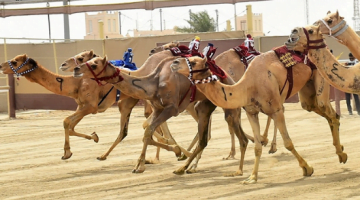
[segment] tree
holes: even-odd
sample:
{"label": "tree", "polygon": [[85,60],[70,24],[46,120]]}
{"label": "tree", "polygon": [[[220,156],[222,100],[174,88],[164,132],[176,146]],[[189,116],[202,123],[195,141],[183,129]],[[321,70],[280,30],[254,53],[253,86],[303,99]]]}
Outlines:
{"label": "tree", "polygon": [[190,20],[184,20],[187,21],[189,23],[190,27],[175,27],[175,31],[180,32],[187,33],[206,32],[214,32],[216,29],[216,24],[214,19],[210,17],[206,10],[198,13],[194,13],[190,12]]}

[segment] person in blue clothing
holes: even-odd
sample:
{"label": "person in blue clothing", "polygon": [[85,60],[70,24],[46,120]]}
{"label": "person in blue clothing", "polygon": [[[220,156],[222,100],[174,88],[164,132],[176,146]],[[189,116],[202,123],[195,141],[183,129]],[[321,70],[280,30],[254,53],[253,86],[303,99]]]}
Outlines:
{"label": "person in blue clothing", "polygon": [[132,70],[136,70],[137,68],[135,64],[136,63],[131,62],[133,61],[133,57],[132,48],[128,48],[128,50],[124,53],[123,57],[124,65],[125,68],[128,68]]}

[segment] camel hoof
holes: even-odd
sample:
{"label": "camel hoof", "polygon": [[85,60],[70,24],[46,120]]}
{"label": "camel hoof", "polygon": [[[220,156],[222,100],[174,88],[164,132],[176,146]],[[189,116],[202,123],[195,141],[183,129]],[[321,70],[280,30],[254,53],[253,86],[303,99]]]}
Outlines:
{"label": "camel hoof", "polygon": [[225,160],[233,160],[237,158],[233,157],[235,156],[230,154],[228,157],[222,159]]}
{"label": "camel hoof", "polygon": [[305,167],[302,167],[303,171],[303,176],[311,176],[314,172],[314,171],[313,167],[309,166]]}
{"label": "camel hoof", "polygon": [[187,159],[187,156],[184,154],[182,154],[178,159],[178,161],[182,161]]}
{"label": "camel hoof", "polygon": [[72,154],[71,152],[70,156],[64,156],[66,155],[62,156],[61,160],[62,158],[62,160],[66,160],[70,158],[71,158]]}
{"label": "camel hoof", "polygon": [[106,160],[107,158],[102,156],[101,157],[97,157],[97,160],[102,161]]}
{"label": "camel hoof", "polygon": [[264,145],[264,147],[267,146],[268,142],[268,139],[266,137],[261,143],[263,147]]}
{"label": "camel hoof", "polygon": [[240,170],[237,170],[236,172],[223,175],[226,177],[230,177],[241,176],[243,175],[243,172]]}
{"label": "camel hoof", "polygon": [[91,134],[93,139],[95,143],[98,143],[99,139],[98,134],[97,136],[96,132],[94,132]]}
{"label": "camel hoof", "polygon": [[340,163],[344,163],[344,165],[347,161],[347,157],[348,158],[346,153],[340,153],[339,155],[338,153],[339,161]]}
{"label": "camel hoof", "polygon": [[146,170],[143,169],[141,170],[139,169],[134,169],[133,168],[132,173],[142,173]]}
{"label": "camel hoof", "polygon": [[273,144],[272,142],[271,147],[269,151],[269,154],[272,154],[276,152],[277,151],[276,144]]}
{"label": "camel hoof", "polygon": [[250,177],[246,179],[243,181],[242,180],[242,184],[246,185],[249,184],[253,184],[257,183],[257,179],[253,178],[255,177],[250,176]]}
{"label": "camel hoof", "polygon": [[174,147],[173,145],[173,150],[177,158],[179,158],[181,156],[182,152],[180,147],[176,145]]}
{"label": "camel hoof", "polygon": [[175,174],[178,175],[183,175],[185,171],[183,168],[181,168],[172,172]]}

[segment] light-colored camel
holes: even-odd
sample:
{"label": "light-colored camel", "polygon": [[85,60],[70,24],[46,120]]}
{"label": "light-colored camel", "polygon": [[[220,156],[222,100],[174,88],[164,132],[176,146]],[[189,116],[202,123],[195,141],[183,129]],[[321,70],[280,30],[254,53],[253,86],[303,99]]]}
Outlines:
{"label": "light-colored camel", "polygon": [[[172,150],[176,153],[180,153],[177,149],[165,144],[158,143],[151,139],[154,131],[157,126],[171,117],[176,116],[187,108],[190,102],[190,97],[194,95],[194,102],[201,101],[196,104],[195,108],[198,118],[198,129],[199,139],[198,146],[186,161],[182,171],[177,173],[184,173],[194,159],[203,149],[207,144],[210,125],[211,114],[216,107],[199,92],[194,93],[190,88],[191,84],[185,77],[172,73],[169,66],[176,57],[172,56],[161,61],[153,73],[144,77],[135,77],[131,75],[135,72],[127,72],[119,69],[108,63],[106,57],[103,59],[98,57],[76,67],[74,71],[74,77],[80,74],[84,77],[89,77],[105,81],[112,84],[118,89],[124,93],[135,98],[145,99],[150,100],[153,107],[153,112],[143,126],[146,127],[143,140],[144,144],[142,152],[133,172],[140,173],[145,170],[144,160],[146,151],[148,145],[154,145],[168,150]],[[240,119],[241,109],[232,109],[230,110],[225,110],[225,119],[240,141],[240,145],[241,155],[239,169],[234,175],[242,175],[242,169],[246,147],[247,147],[248,141],[240,126]],[[196,170],[196,163],[186,172],[190,173]],[[225,78],[223,81],[229,84],[234,82],[230,79]],[[161,53],[153,54],[151,57]]]}
{"label": "light-colored camel", "polygon": [[[106,85],[102,87],[99,87],[96,82],[90,79],[82,78],[75,78],[72,76],[64,76],[53,73],[42,66],[34,60],[26,55],[19,55],[7,62],[1,64],[0,70],[6,74],[17,74],[22,75],[29,81],[38,83],[50,91],[56,94],[70,97],[74,99],[78,105],[75,113],[66,118],[63,123],[65,132],[64,155],[61,159],[67,159],[71,157],[72,153],[70,150],[70,140],[69,136],[76,136],[81,137],[98,142],[99,138],[95,132],[90,135],[79,133],[74,130],[75,127],[83,117],[89,114],[95,114],[99,112],[103,112],[115,103],[115,95],[117,94],[111,91],[115,91],[111,85]],[[167,141],[169,137],[173,143],[171,135],[167,135],[166,132],[162,133],[159,131],[165,138],[162,137],[158,134],[154,134],[162,141]],[[120,102],[118,105],[120,110],[124,106]],[[94,55],[90,52],[90,58]]]}
{"label": "light-colored camel", "polygon": [[[321,73],[321,74],[331,85],[340,90],[349,93],[353,93],[360,94],[360,65],[359,63],[353,66],[345,66],[338,62],[336,58],[330,53],[328,49],[317,49],[316,51],[314,50],[309,51],[309,56],[312,61],[319,64],[318,69]],[[321,37],[321,34],[328,35],[335,37],[342,44],[348,47],[348,48],[357,59],[360,59],[360,38],[352,28],[347,25],[343,17],[340,16],[338,12],[332,13],[329,11],[327,16],[321,20],[314,23],[320,26],[320,30],[319,37]]]}
{"label": "light-colored camel", "polygon": [[[283,138],[285,147],[297,158],[300,166],[303,170],[303,175],[308,176],[312,175],[313,169],[297,152],[287,132],[283,110],[283,104],[287,94],[285,93],[280,94],[281,87],[283,88],[287,75],[287,71],[276,55],[274,51],[269,51],[260,55],[253,60],[242,78],[234,85],[226,85],[216,80],[206,84],[198,84],[197,87],[210,100],[216,105],[227,109],[242,107],[247,111],[248,118],[251,124],[253,130],[255,142],[255,160],[253,172],[250,177],[242,183],[255,183],[258,178],[258,173],[259,163],[262,152],[261,138],[259,128],[258,113],[263,112],[273,119]],[[194,70],[203,70],[207,69],[206,60],[198,57],[193,57],[189,58],[179,58],[175,60],[171,66],[172,70],[182,74],[187,77]],[[310,79],[312,72],[308,66],[302,63],[298,63],[293,66],[294,79],[292,91],[290,96],[296,94]],[[297,50],[301,52],[307,52],[308,44],[306,38],[292,38],[288,41],[297,40]],[[204,72],[198,73],[192,75],[193,80],[215,80],[208,69]],[[334,143],[336,149],[341,151],[338,153],[340,161],[345,163],[347,159],[347,155],[342,152],[342,146],[340,143]],[[312,34],[317,27],[312,26],[309,30],[311,40],[314,40]],[[300,29],[294,29],[293,33],[298,32]],[[340,138],[334,138],[334,142]],[[287,87],[285,84],[285,92]]]}

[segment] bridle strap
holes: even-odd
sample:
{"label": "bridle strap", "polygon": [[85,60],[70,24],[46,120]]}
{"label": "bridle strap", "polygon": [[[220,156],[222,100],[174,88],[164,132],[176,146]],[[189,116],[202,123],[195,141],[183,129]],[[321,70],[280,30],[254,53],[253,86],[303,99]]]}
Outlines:
{"label": "bridle strap", "polygon": [[108,64],[108,62],[106,62],[106,64],[102,70],[97,74],[95,74],[95,73],[91,67],[88,63],[87,61],[86,63],[85,63],[88,68],[93,75],[95,80],[98,84],[99,86],[103,86],[103,84],[102,84],[97,76],[99,76],[106,68]]}
{"label": "bridle strap", "polygon": [[212,75],[206,78],[199,80],[193,80],[192,75],[193,77],[193,73],[205,72],[205,71],[209,70],[209,68],[205,68],[200,70],[192,70],[192,68],[190,62],[187,57],[185,59],[187,63],[189,70],[189,74],[188,78],[192,85],[200,84],[204,83],[208,83],[212,81],[217,81],[218,79],[219,78],[215,75]]}
{"label": "bridle strap", "polygon": [[[343,20],[338,24],[331,28],[327,23],[325,20],[321,19],[319,20],[328,28],[329,32],[329,36],[334,37],[341,35],[348,27],[348,25],[347,25],[345,20]],[[339,28],[344,22],[346,24],[339,30],[334,34],[332,34],[332,32]]]}
{"label": "bridle strap", "polygon": [[18,69],[19,70],[23,67],[24,67],[27,62],[28,62],[30,58],[27,58],[24,63],[22,63],[19,67],[15,69],[11,63],[10,59],[9,61],[8,59],[8,63],[11,69],[17,76],[18,79],[20,75],[21,76],[28,73],[33,71],[38,67],[37,65],[34,67],[28,70],[24,71],[20,73],[18,73]]}
{"label": "bridle strap", "polygon": [[306,36],[307,40],[307,48],[304,53],[305,54],[305,58],[304,63],[307,64],[307,58],[308,50],[311,49],[318,49],[326,47],[326,45],[324,42],[322,45],[318,46],[310,46],[310,44],[320,43],[324,41],[323,39],[314,40],[310,40],[308,31],[304,28],[303,29],[303,30]]}
{"label": "bridle strap", "polygon": [[74,56],[73,59],[77,67],[79,64],[77,62],[76,58]]}

